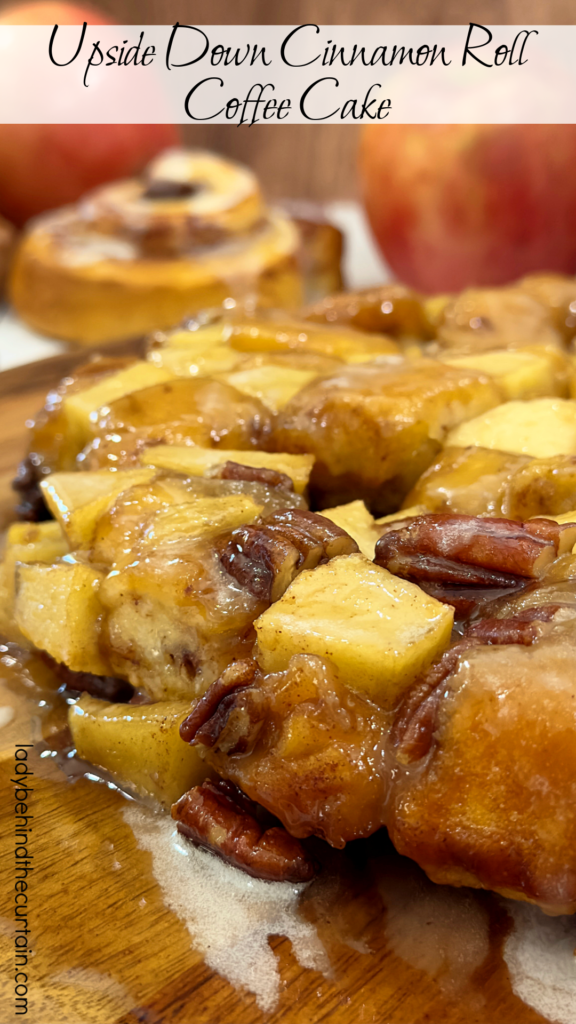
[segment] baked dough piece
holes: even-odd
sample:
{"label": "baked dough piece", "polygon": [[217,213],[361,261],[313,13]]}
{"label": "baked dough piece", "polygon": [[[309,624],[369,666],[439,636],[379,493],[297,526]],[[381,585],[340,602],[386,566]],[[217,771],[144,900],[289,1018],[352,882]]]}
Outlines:
{"label": "baked dough piece", "polygon": [[347,367],[341,371],[314,381],[297,393],[279,413],[272,443],[278,451],[313,454],[316,459],[310,483],[314,507],[323,508],[362,498],[375,514],[395,511],[420,475],[433,461],[451,424],[472,418],[476,408],[488,409],[499,404],[502,395],[493,379],[474,371],[453,368],[431,360],[422,359],[413,364],[388,365],[374,363]]}
{"label": "baked dough piece", "polygon": [[561,344],[561,336],[556,329],[556,322],[550,306],[519,285],[512,285],[501,288],[468,288],[455,297],[435,297],[427,303],[429,317],[437,322],[437,343],[443,348],[455,349],[463,353],[502,348],[524,348],[530,344],[557,346]]}
{"label": "baked dough piece", "polygon": [[36,331],[86,345],[128,338],[170,326],[201,309],[219,305],[228,298],[252,298],[263,304],[293,307],[301,301],[301,277],[296,260],[299,238],[295,225],[284,214],[266,209],[255,177],[246,169],[207,152],[171,150],[156,158],[143,178],[119,182],[97,189],[74,206],[58,210],[33,222],[16,255],[10,285],[11,299],[19,315]]}
{"label": "baked dough piece", "polygon": [[446,447],[435,462],[426,470],[405,499],[405,508],[421,505],[431,512],[476,515],[504,516],[523,521],[534,516],[561,515],[576,508],[576,456],[563,454],[545,458],[539,458],[480,447]]}
{"label": "baked dough piece", "polygon": [[420,295],[407,286],[396,282],[357,291],[327,296],[304,309],[304,317],[314,322],[344,326],[367,332],[388,334],[394,337],[404,337],[418,339],[431,339],[434,335],[434,325],[428,314],[427,305]]}
{"label": "baked dough piece", "polygon": [[[448,677],[443,676],[434,690],[422,686],[421,697],[399,718],[396,785],[388,828],[397,851],[416,860],[434,882],[488,888],[507,896],[536,903],[552,914],[574,913],[576,906],[576,871],[574,863],[576,820],[573,811],[576,792],[574,669],[576,646],[573,611],[559,611],[559,625],[541,624],[542,638],[528,647],[518,643],[463,649]],[[418,744],[412,744],[417,720],[421,724]]]}

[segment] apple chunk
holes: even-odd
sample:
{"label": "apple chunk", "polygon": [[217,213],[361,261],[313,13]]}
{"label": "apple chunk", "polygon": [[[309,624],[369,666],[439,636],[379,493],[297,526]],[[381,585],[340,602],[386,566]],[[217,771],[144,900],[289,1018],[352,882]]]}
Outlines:
{"label": "apple chunk", "polygon": [[207,538],[227,530],[233,530],[242,525],[254,522],[263,510],[263,505],[256,502],[250,495],[234,494],[214,497],[198,497],[194,500],[159,510],[153,517],[143,536],[144,550],[147,545],[155,546],[157,543],[172,539],[179,543],[183,537],[189,539],[197,537]]}
{"label": "apple chunk", "polygon": [[85,694],[69,710],[69,723],[78,756],[111,773],[118,781],[139,796],[151,798],[166,809],[190,788],[203,782],[211,773],[200,756],[197,748],[183,742],[179,734],[180,724],[190,712],[190,702],[163,701],[146,705],[111,704]]}
{"label": "apple chunk", "polygon": [[86,547],[92,543],[98,520],[113,504],[122,493],[135,485],[149,483],[154,475],[154,470],[143,468],[138,470],[120,471],[103,470],[91,472],[62,472],[51,474],[41,485],[44,498],[48,507],[61,525],[70,543],[73,548]]}
{"label": "apple chunk", "polygon": [[51,562],[65,555],[69,550],[67,542],[59,523],[52,520],[39,523],[32,523],[18,522],[11,524],[7,532],[6,543],[5,559],[13,564],[17,562]]}
{"label": "apple chunk", "polygon": [[356,542],[362,553],[371,560],[374,558],[376,541],[379,537],[379,532],[374,519],[362,500],[357,500],[346,504],[323,510],[320,514],[345,530]]}
{"label": "apple chunk", "polygon": [[230,372],[220,374],[220,379],[232,385],[239,391],[260,399],[275,413],[285,406],[291,398],[311,381],[319,376],[317,370],[292,366],[263,365],[249,368],[240,368]]}
{"label": "apple chunk", "polygon": [[547,349],[545,345],[526,349],[502,350],[475,353],[463,356],[441,357],[443,362],[456,367],[475,369],[493,376],[508,400],[525,399],[532,399],[544,396],[555,396],[563,397],[567,395],[568,360],[564,354],[553,348]]}
{"label": "apple chunk", "polygon": [[159,445],[146,450],[142,453],[141,462],[145,465],[180,473],[190,476],[207,476],[219,466],[229,461],[251,467],[269,469],[285,474],[292,479],[296,493],[304,494],[314,462],[314,456],[306,454],[300,455],[284,453],[269,453],[258,451],[229,450],[179,446]]}
{"label": "apple chunk", "polygon": [[0,631],[5,638],[17,642],[22,640],[22,635],[14,620],[15,586],[16,563],[50,563],[63,556],[69,551],[68,544],[59,524],[53,520],[36,524],[19,522],[11,525],[7,533],[4,559],[0,566]]}
{"label": "apple chunk", "polygon": [[191,344],[186,346],[164,347],[154,348],[147,354],[147,361],[155,366],[163,368],[176,376],[189,376],[194,377],[207,376],[231,370],[238,364],[242,357],[240,353],[236,352],[223,344],[213,344],[209,341],[200,346]]}
{"label": "apple chunk", "polygon": [[91,440],[96,428],[98,411],[112,402],[136,391],[173,379],[174,374],[166,368],[156,366],[149,362],[135,360],[133,364],[106,377],[94,385],[64,398],[63,408],[69,432],[73,436],[78,450]]}
{"label": "apple chunk", "polygon": [[265,672],[285,671],[293,654],[304,653],[328,658],[336,667],[340,679],[353,690],[360,692],[382,707],[391,707],[410,684],[449,644],[454,610],[425,594],[420,588],[396,577],[372,563],[362,553],[335,558],[311,571],[305,571],[290,585],[285,594],[255,621],[259,663]]}
{"label": "apple chunk", "polygon": [[98,593],[104,574],[86,565],[73,562],[63,562],[52,565],[20,565],[17,570],[16,587],[15,621],[26,638],[57,661],[74,671],[105,675],[110,671],[100,651],[99,642],[100,620],[103,612]]}
{"label": "apple chunk", "polygon": [[556,398],[542,398],[524,402],[516,401],[508,402],[458,426],[447,436],[446,446],[464,447],[473,446],[540,458],[576,454],[576,401]]}

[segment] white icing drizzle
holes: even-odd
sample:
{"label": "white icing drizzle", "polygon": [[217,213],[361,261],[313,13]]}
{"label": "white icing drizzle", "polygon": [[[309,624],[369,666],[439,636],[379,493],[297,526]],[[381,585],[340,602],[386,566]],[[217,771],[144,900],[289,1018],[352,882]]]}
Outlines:
{"label": "white icing drizzle", "polygon": [[126,240],[109,235],[105,235],[92,231],[86,231],[85,233],[72,238],[69,244],[61,250],[61,260],[64,265],[72,267],[88,266],[103,260],[132,261],[138,258],[138,249],[136,245]]}
{"label": "white icing drizzle", "polygon": [[285,883],[270,883],[249,877],[208,852],[197,848],[179,835],[171,818],[131,804],[124,811],[124,818],[135,834],[139,846],[152,854],[154,875],[162,890],[164,902],[186,925],[192,938],[192,946],[203,955],[207,965],[228,980],[234,987],[246,989],[255,995],[258,1005],[263,1012],[271,1012],[278,1002],[280,979],[277,960],[268,942],[270,935],[285,935],[291,942],[294,955],[302,967],[328,972],[328,958],[314,926],[298,917],[298,900],[304,886]]}
{"label": "white icing drizzle", "polygon": [[524,1002],[549,1020],[558,1024],[573,1024],[576,1019],[576,921],[574,916],[548,917],[537,908],[525,903],[506,901],[507,908],[514,922],[514,929],[505,942],[503,954],[508,967],[513,990]]}

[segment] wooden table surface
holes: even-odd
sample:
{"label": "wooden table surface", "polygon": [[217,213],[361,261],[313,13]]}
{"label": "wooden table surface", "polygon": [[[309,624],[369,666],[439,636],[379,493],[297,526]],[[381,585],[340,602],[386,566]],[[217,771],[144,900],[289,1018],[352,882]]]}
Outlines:
{"label": "wooden table surface", "polygon": [[[326,974],[301,968],[287,939],[277,935],[270,940],[280,968],[279,1002],[273,1011],[263,1013],[250,993],[238,990],[206,967],[182,921],[167,907],[151,869],[151,854],[139,848],[122,814],[127,800],[117,791],[82,777],[71,783],[46,749],[45,737],[59,732],[65,705],[49,680],[33,685],[3,659],[0,663],[0,708],[13,708],[14,720],[0,729],[1,815],[6,825],[0,845],[2,869],[2,981],[0,991],[0,1020],[6,1024],[23,1018],[14,1014],[14,889],[14,745],[36,743],[28,752],[32,777],[30,851],[34,868],[29,883],[29,930],[34,955],[28,967],[28,1020],[33,1024],[268,1024],[530,1024],[546,1020],[515,996],[501,950],[512,923],[504,906],[490,894],[432,886],[416,866],[396,855],[382,833],[339,854],[320,843],[324,870],[302,899],[299,914],[315,924],[331,965]],[[47,386],[69,369],[71,357],[59,356],[36,367],[23,367],[0,376],[1,491],[5,512],[13,500],[7,484],[25,447],[24,421],[37,410]]]}

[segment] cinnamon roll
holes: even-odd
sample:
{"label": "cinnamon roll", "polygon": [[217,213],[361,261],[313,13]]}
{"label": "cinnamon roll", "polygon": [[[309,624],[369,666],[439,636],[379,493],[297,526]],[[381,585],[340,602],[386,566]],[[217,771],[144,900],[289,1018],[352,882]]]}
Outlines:
{"label": "cinnamon roll", "polygon": [[167,150],[150,164],[142,179],[132,179],[106,185],[85,196],[77,205],[52,212],[31,223],[16,256],[10,283],[11,300],[23,320],[39,332],[86,345],[124,339],[169,326],[207,306],[218,306],[227,299],[251,298],[263,305],[296,306],[302,299],[301,274],[298,267],[299,234],[289,217],[266,207],[257,180],[248,169],[210,153],[192,150]]}

